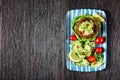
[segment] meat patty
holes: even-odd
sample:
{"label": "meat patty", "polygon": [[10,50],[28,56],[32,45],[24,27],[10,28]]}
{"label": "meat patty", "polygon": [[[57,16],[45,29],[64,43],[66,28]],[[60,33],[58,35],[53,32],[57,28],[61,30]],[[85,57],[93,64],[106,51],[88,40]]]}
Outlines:
{"label": "meat patty", "polygon": [[[90,18],[84,18],[80,20],[76,23],[76,31],[79,36],[83,38],[90,38],[94,36],[98,31],[98,25],[95,21]],[[79,29],[80,26],[79,26],[82,22],[86,22],[84,21],[92,21],[94,24],[92,29],[93,31],[94,32],[88,35],[84,35],[84,30],[82,33]]]}

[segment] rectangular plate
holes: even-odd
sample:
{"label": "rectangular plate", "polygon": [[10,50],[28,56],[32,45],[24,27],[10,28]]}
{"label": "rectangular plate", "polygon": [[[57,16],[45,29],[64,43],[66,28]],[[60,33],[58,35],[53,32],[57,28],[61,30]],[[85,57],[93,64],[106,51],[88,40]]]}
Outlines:
{"label": "rectangular plate", "polygon": [[[67,69],[74,71],[87,72],[91,72],[100,71],[106,68],[107,56],[107,21],[105,12],[103,10],[89,9],[74,9],[76,10],[71,10],[67,12],[66,19],[66,42],[65,40],[66,44],[66,65]],[[92,15],[94,12],[98,14],[104,18],[105,20],[105,22],[101,23],[104,25],[100,28],[102,29],[100,30],[98,35],[106,37],[105,38],[105,42],[104,43],[99,45],[94,45],[97,47],[102,47],[104,50],[104,52],[102,53],[104,64],[99,67],[95,69],[90,67],[90,66],[85,67],[83,66],[78,66],[72,63],[68,58],[68,56],[67,56],[70,51],[70,47],[69,42],[70,44],[69,36],[73,34],[71,26],[71,22],[74,18],[83,14]]]}

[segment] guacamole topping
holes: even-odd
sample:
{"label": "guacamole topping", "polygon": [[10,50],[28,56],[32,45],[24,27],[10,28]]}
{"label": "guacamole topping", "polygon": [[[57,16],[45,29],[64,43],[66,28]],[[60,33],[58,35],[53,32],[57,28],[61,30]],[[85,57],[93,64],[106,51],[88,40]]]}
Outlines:
{"label": "guacamole topping", "polygon": [[83,35],[88,35],[93,33],[94,32],[92,28],[93,28],[94,24],[91,20],[90,21],[86,21],[81,23],[79,26],[79,31],[83,32]]}

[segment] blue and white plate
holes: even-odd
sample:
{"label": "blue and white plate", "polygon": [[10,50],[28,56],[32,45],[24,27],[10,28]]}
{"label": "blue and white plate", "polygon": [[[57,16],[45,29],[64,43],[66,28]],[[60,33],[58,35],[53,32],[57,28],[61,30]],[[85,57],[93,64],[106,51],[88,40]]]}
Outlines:
{"label": "blue and white plate", "polygon": [[[105,12],[103,10],[89,9],[74,9],[76,10],[71,10],[67,12],[66,19],[66,42],[65,40],[66,44],[66,65],[67,69],[71,70],[72,71],[88,72],[100,71],[106,68],[107,56],[107,21]],[[83,66],[78,66],[72,63],[68,58],[68,56],[67,56],[70,51],[70,47],[69,42],[70,44],[69,36],[73,34],[72,32],[71,23],[71,22],[74,18],[83,14],[92,15],[94,12],[98,14],[104,18],[105,20],[105,22],[103,22],[103,26],[99,32],[99,34],[97,34],[105,37],[105,42],[104,43],[100,45],[96,45],[98,48],[98,46],[104,48],[104,52],[102,53],[104,64],[99,67],[95,69],[90,67],[90,66],[85,67]]]}

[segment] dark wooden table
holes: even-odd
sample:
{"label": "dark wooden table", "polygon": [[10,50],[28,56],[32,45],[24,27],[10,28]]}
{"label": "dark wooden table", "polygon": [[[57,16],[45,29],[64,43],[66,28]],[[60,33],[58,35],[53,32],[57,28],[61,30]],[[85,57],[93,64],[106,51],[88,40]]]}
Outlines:
{"label": "dark wooden table", "polygon": [[[120,0],[0,0],[0,80],[120,80],[120,5]],[[75,9],[78,8],[92,8],[105,10],[108,20],[108,52],[107,69],[104,70],[99,72],[86,73],[74,72],[67,70],[65,64],[65,31],[66,33],[65,26],[65,19],[67,10]]]}

